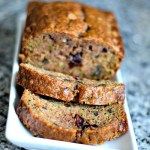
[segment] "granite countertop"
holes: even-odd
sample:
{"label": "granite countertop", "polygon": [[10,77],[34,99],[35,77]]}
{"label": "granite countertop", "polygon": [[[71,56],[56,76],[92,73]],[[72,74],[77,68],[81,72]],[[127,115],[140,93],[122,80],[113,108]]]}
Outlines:
{"label": "granite countertop", "polygon": [[[80,0],[81,2],[85,2],[94,6],[104,8],[112,11],[116,14],[124,41],[125,45],[126,55],[121,69],[126,86],[126,91],[127,95],[128,103],[136,137],[139,149],[142,150],[146,149],[150,149],[150,86],[150,4],[149,0],[128,0],[124,1],[120,0],[111,0],[113,1],[105,0],[98,1],[96,0]],[[6,0],[11,2],[11,7],[13,3],[13,8],[16,7],[16,9],[12,9],[10,14],[7,12],[9,2],[5,5],[6,1],[2,0],[0,2],[0,66],[0,149],[11,150],[16,150],[23,149],[13,145],[7,141],[4,135],[6,123],[8,106],[9,91],[13,57],[15,41],[16,27],[17,14],[20,14],[24,9],[25,5],[25,1],[20,5],[18,0]]]}

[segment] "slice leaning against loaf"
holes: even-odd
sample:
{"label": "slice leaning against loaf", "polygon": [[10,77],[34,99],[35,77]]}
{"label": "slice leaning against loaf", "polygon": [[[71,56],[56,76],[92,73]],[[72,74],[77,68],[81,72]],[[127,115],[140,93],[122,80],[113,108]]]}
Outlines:
{"label": "slice leaning against loaf", "polygon": [[124,113],[123,105],[117,103],[107,106],[94,106],[75,104],[71,103],[66,105],[66,103],[57,101],[51,98],[49,99],[44,99],[39,97],[27,90],[25,90],[22,96],[16,111],[20,119],[23,123],[35,136],[39,136],[45,138],[65,141],[82,143],[87,144],[97,144],[102,143],[108,140],[114,139],[122,135],[128,130],[128,126],[125,111]]}
{"label": "slice leaning against loaf", "polygon": [[88,6],[75,2],[54,2],[50,3],[38,2],[33,2],[29,4],[28,9],[27,18],[25,28],[23,35],[21,51],[20,57],[22,62],[27,62],[39,67],[45,68],[45,69],[63,73],[75,76],[78,76],[90,79],[111,79],[115,74],[117,70],[120,66],[122,60],[124,56],[124,51],[123,44],[115,17],[111,12],[107,12],[99,9]]}
{"label": "slice leaning against loaf", "polygon": [[84,104],[82,103],[93,105],[104,105],[111,104],[117,102],[123,103],[125,94],[125,88],[123,84],[110,81],[102,80],[104,81],[98,81],[86,79],[78,79],[71,76],[56,72],[51,71],[47,71],[43,69],[36,67],[33,66],[29,64],[25,64],[21,63],[20,66],[19,72],[17,76],[17,83],[26,89],[28,89],[34,93],[35,93],[46,96],[53,97],[53,98],[69,102],[70,101],[74,101]]}

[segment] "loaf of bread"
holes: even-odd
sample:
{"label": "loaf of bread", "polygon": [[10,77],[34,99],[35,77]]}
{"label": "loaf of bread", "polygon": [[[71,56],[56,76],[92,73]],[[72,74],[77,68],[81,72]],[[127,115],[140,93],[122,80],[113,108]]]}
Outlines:
{"label": "loaf of bread", "polygon": [[21,50],[19,57],[21,62],[17,78],[17,83],[25,89],[16,109],[17,115],[22,122],[31,132],[34,136],[38,136],[43,138],[87,144],[99,144],[116,138],[127,132],[128,128],[127,120],[123,105],[125,94],[125,89],[124,84],[114,82],[106,79],[112,79],[119,67],[124,56],[124,50],[122,41],[115,17],[112,13],[101,10],[76,2],[65,2],[61,1],[48,3],[44,2],[30,2],[28,6],[27,18],[21,44]]}
{"label": "loaf of bread", "polygon": [[124,53],[123,44],[114,15],[110,12],[108,12],[78,3],[74,2],[54,2],[50,3],[38,2],[31,2],[28,7],[27,18],[25,28],[23,35],[20,58],[21,62],[25,62],[45,69],[63,73],[75,76],[84,77],[84,78],[100,80],[101,79],[111,79],[115,74],[121,63]]}
{"label": "loaf of bread", "polygon": [[62,102],[56,101],[52,98],[48,99],[42,98],[38,96],[33,94],[29,90],[25,90],[17,108],[17,113],[20,119],[23,123],[33,134],[33,135],[41,137],[50,139],[81,143],[88,144],[98,144],[116,138],[120,136],[126,132],[128,128],[127,121],[125,113],[123,109],[123,105],[116,103],[109,106],[97,106],[81,105],[73,103],[67,104]]}
{"label": "loaf of bread", "polygon": [[124,84],[118,83],[111,81],[107,80],[95,81],[97,80],[81,79],[75,78],[71,76],[56,72],[50,71],[45,70],[37,67],[35,67],[29,64],[25,64],[21,63],[17,78],[17,83],[26,89],[28,89],[34,93],[55,98],[56,99],[62,100],[67,102],[71,101],[75,101],[83,104],[98,105],[107,105],[118,102],[123,103],[124,101],[125,93],[125,89]]}

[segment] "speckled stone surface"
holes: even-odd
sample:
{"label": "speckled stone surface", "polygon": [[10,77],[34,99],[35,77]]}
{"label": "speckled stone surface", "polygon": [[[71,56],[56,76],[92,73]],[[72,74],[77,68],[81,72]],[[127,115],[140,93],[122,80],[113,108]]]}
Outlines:
{"label": "speckled stone surface", "polygon": [[[126,55],[124,62],[121,69],[126,86],[127,97],[130,111],[136,136],[137,141],[139,149],[140,150],[150,149],[150,0],[128,0],[124,1],[120,0],[104,0],[100,1],[96,0],[80,0],[81,2],[85,2],[94,6],[104,8],[113,11],[117,16],[121,30],[125,45]],[[17,150],[22,149],[15,146],[10,143],[6,140],[4,135],[7,115],[8,103],[10,82],[12,65],[14,48],[15,43],[16,23],[16,14],[12,15],[2,16],[0,18],[0,150]],[[0,2],[0,14],[2,14],[2,7],[5,7],[4,2],[6,1],[2,0]],[[18,0],[11,0],[11,2],[14,1],[14,5]],[[22,9],[17,9],[18,13],[20,13]],[[3,11],[7,11],[7,9],[3,9]]]}

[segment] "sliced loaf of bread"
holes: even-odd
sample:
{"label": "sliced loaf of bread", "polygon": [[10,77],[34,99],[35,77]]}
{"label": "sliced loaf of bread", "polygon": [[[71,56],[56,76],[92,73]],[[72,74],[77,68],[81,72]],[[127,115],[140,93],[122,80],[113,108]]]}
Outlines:
{"label": "sliced loaf of bread", "polygon": [[127,121],[125,111],[124,113],[123,105],[117,103],[107,106],[96,106],[82,105],[73,103],[67,104],[63,102],[56,101],[52,98],[48,99],[42,98],[34,94],[27,90],[25,90],[20,101],[16,111],[20,119],[23,123],[33,134],[33,135],[45,138],[58,140],[74,142],[88,144],[96,144],[105,142],[105,141],[113,139],[118,137],[125,133],[128,129]]}
{"label": "sliced loaf of bread", "polygon": [[125,88],[124,84],[118,83],[112,81],[108,81],[104,80],[100,81],[85,79],[81,79],[75,78],[71,76],[56,72],[51,71],[47,71],[43,69],[36,67],[33,66],[29,64],[25,64],[21,63],[20,66],[19,72],[17,78],[17,83],[27,89],[28,89],[34,93],[55,98],[60,100],[69,102],[70,101],[75,101],[83,104],[96,105],[106,105],[118,102],[123,103],[125,95]]}

